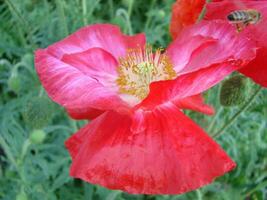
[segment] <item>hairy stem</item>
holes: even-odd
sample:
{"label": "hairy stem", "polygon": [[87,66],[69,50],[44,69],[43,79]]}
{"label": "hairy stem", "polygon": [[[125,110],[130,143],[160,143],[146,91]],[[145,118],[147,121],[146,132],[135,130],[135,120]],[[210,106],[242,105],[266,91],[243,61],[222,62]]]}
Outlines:
{"label": "hairy stem", "polygon": [[59,14],[59,16],[61,24],[62,24],[64,37],[68,35],[69,34],[66,18],[64,8],[64,1],[62,0],[56,0],[56,4]]}
{"label": "hairy stem", "polygon": [[87,25],[88,24],[87,17],[87,5],[86,0],[82,0],[82,6],[83,20],[84,25]]}
{"label": "hairy stem", "polygon": [[[206,5],[205,5],[202,10],[197,21],[198,22],[200,22],[205,16],[206,12],[207,8],[206,10]],[[206,4],[210,3],[212,0],[206,0]]]}

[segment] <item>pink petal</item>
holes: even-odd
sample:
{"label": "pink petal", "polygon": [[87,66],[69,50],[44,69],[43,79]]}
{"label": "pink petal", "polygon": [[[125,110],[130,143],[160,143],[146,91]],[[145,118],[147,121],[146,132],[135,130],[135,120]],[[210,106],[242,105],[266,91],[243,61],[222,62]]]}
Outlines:
{"label": "pink petal", "polygon": [[118,91],[118,88],[116,88],[116,80],[118,75],[116,70],[118,66],[118,63],[112,55],[102,49],[98,48],[92,48],[88,50],[80,53],[68,54],[63,55],[62,60],[64,62],[76,68],[84,74],[98,81],[103,85],[109,87],[113,87],[115,91]]}
{"label": "pink petal", "polygon": [[[184,74],[196,71],[200,69],[208,67],[212,65],[217,64],[224,62],[230,58],[234,59],[249,60],[256,55],[254,51],[247,48],[254,48],[253,43],[248,41],[245,37],[238,37],[234,28],[229,24],[224,22],[218,21],[214,21],[210,22],[203,22],[186,28],[182,31],[177,39],[172,43],[168,49],[169,55],[174,64],[175,68],[182,70],[177,74]],[[187,40],[187,43],[183,42]]]}
{"label": "pink petal", "polygon": [[80,29],[71,35],[64,39],[48,47],[48,52],[60,59],[61,59],[64,54],[71,54],[85,51],[91,48],[97,47],[101,48],[110,53],[117,59],[118,58],[125,55],[127,48],[135,48],[139,46],[145,46],[145,34],[140,34],[133,36],[127,36],[122,33],[121,32],[119,27],[114,25],[106,24],[94,24],[96,25],[91,25]]}
{"label": "pink petal", "polygon": [[205,100],[201,94],[197,94],[199,95],[190,96],[192,97],[187,97],[183,99],[178,99],[175,101],[172,102],[179,108],[182,109],[187,109],[199,112],[201,112],[208,115],[213,115],[215,112],[214,108],[211,106],[204,103]]}
{"label": "pink petal", "polygon": [[217,143],[212,140],[208,135],[192,121],[184,115],[174,106],[170,104],[151,112],[143,112],[143,118],[139,121],[145,128],[136,130],[131,127],[132,119],[128,117],[111,112],[104,114],[82,129],[72,137],[66,141],[66,145],[72,155],[73,161],[70,172],[71,176],[82,179],[94,184],[99,184],[110,189],[119,189],[130,193],[159,194],[179,194],[196,189],[212,182],[215,178],[224,174],[234,168],[235,164],[220,147]]}
{"label": "pink petal", "polygon": [[258,47],[261,47],[257,52],[256,58],[244,68],[241,69],[240,72],[254,80],[257,83],[263,86],[263,87],[267,87],[267,76],[265,75],[267,72],[267,59],[266,61],[267,53],[267,0],[257,1],[246,1],[242,0],[240,1],[229,1],[215,2],[208,4],[206,17],[205,18],[209,20],[220,19],[227,20],[227,16],[231,12],[236,10],[249,9],[255,9],[261,12],[262,17],[260,21],[256,24],[250,25],[243,30],[240,34],[245,36],[256,42]]}
{"label": "pink petal", "polygon": [[[93,77],[91,77],[80,69],[67,64],[56,58],[52,56],[45,50],[37,50],[35,54],[35,63],[36,69],[41,81],[49,96],[56,102],[67,108],[72,110],[77,109],[85,109],[92,108],[102,110],[110,110],[115,109],[124,112],[127,106],[118,96],[112,87],[108,87],[103,85],[97,80]],[[103,62],[99,62],[99,64],[103,64]],[[111,59],[110,63],[114,62]]]}
{"label": "pink petal", "polygon": [[176,39],[173,43],[172,42],[166,51],[167,55],[171,58],[171,60],[174,65],[174,69],[178,74],[182,73],[182,71],[186,66],[189,62],[193,53],[198,51],[202,51],[203,50],[209,46],[216,44],[217,40],[209,37],[205,37],[200,35],[196,36],[194,36],[187,38],[181,38]]}

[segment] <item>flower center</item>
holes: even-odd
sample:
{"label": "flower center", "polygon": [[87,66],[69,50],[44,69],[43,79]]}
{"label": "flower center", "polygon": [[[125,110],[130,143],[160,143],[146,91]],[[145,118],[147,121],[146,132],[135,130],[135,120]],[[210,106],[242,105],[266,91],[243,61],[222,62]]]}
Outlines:
{"label": "flower center", "polygon": [[119,87],[119,92],[122,93],[132,95],[142,100],[148,95],[149,91],[149,86],[151,82],[163,80],[168,80],[172,79],[176,77],[176,73],[173,68],[173,66],[170,60],[167,55],[161,53],[161,49],[157,49],[154,53],[152,50],[152,47],[148,45],[145,48],[129,49],[125,57],[119,59],[119,63],[118,72],[119,76],[116,81]]}

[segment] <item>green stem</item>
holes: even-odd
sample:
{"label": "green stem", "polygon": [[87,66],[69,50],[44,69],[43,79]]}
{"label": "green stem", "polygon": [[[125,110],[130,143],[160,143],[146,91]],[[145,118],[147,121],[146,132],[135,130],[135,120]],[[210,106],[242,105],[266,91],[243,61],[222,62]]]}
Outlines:
{"label": "green stem", "polygon": [[110,18],[111,19],[113,19],[114,15],[114,9],[113,0],[109,0],[108,2],[109,4]]}
{"label": "green stem", "polygon": [[20,157],[21,161],[24,161],[24,159],[28,150],[28,149],[31,144],[28,138],[26,141],[25,139],[25,141],[22,148],[22,152]]}
{"label": "green stem", "polygon": [[244,195],[243,196],[241,199],[247,199],[245,198],[249,197],[249,195],[250,195],[258,190],[260,190],[262,188],[266,188],[267,186],[267,181],[263,181],[263,182],[259,184],[254,188],[249,191]]}
{"label": "green stem", "polygon": [[63,33],[65,37],[66,36],[69,34],[68,30],[67,21],[66,23],[66,18],[64,10],[64,1],[62,0],[56,0],[56,4],[59,12],[59,15],[63,29]]}
{"label": "green stem", "polygon": [[[145,25],[145,30],[147,30],[150,25],[150,24],[152,20],[151,15],[149,15]],[[150,5],[150,10],[153,8],[156,1],[157,0],[153,0]]]}
{"label": "green stem", "polygon": [[199,188],[197,191],[196,189],[197,198],[198,200],[202,200],[203,198],[202,199],[202,194]]}
{"label": "green stem", "polygon": [[87,25],[88,24],[87,19],[87,5],[86,0],[82,0],[82,6],[83,20],[84,25]]}
{"label": "green stem", "polygon": [[218,137],[231,125],[232,125],[235,120],[247,109],[260,93],[262,89],[262,88],[263,87],[259,86],[248,100],[248,101],[245,102],[239,110],[239,111],[235,113],[233,117],[229,119],[221,129],[211,136],[214,138]]}
{"label": "green stem", "polygon": [[123,16],[126,21],[127,26],[128,30],[128,32],[131,36],[133,34],[131,22],[129,18],[129,16],[127,12],[123,9],[118,9],[116,13],[117,16]]}
{"label": "green stem", "polygon": [[132,12],[133,5],[134,1],[132,1],[134,0],[130,1],[130,3],[128,7],[128,14],[129,20],[130,20]]}
{"label": "green stem", "polygon": [[[197,21],[198,22],[200,22],[204,17],[206,13],[206,9],[207,11],[206,6],[207,5],[205,5],[202,10]],[[210,3],[212,0],[206,0],[206,4]]]}
{"label": "green stem", "polygon": [[207,131],[208,133],[212,131],[216,122],[222,111],[223,110],[222,107],[220,107],[216,114],[212,119],[212,122],[211,120],[209,127],[208,125]]}

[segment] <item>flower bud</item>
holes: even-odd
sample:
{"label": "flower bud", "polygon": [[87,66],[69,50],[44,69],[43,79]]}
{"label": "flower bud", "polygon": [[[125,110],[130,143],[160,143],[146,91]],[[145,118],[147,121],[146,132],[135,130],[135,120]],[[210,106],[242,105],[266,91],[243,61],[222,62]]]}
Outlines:
{"label": "flower bud", "polygon": [[23,113],[23,117],[26,124],[30,127],[34,129],[38,129],[42,128],[47,125],[50,121],[52,117],[53,113],[53,110],[51,102],[46,98],[44,97],[33,97],[26,105]]}
{"label": "flower bud", "polygon": [[46,134],[43,130],[39,129],[37,130],[33,130],[30,134],[29,140],[30,138],[31,143],[35,144],[39,144],[43,143],[44,140],[46,136]]}
{"label": "flower bud", "polygon": [[22,58],[22,62],[28,65],[33,66],[34,64],[34,58],[33,54],[29,53],[25,54]]}
{"label": "flower bud", "polygon": [[222,106],[235,106],[239,105],[245,101],[246,101],[247,91],[247,80],[244,76],[238,75],[236,75],[223,82],[222,85],[220,93],[220,102]]}
{"label": "flower bud", "polygon": [[18,77],[17,73],[12,73],[8,80],[8,83],[7,81],[9,89],[16,93],[17,94],[19,93],[21,85],[21,82],[19,76]]}
{"label": "flower bud", "polygon": [[158,14],[160,18],[164,18],[166,15],[167,14],[163,11],[165,10],[159,10]]}

